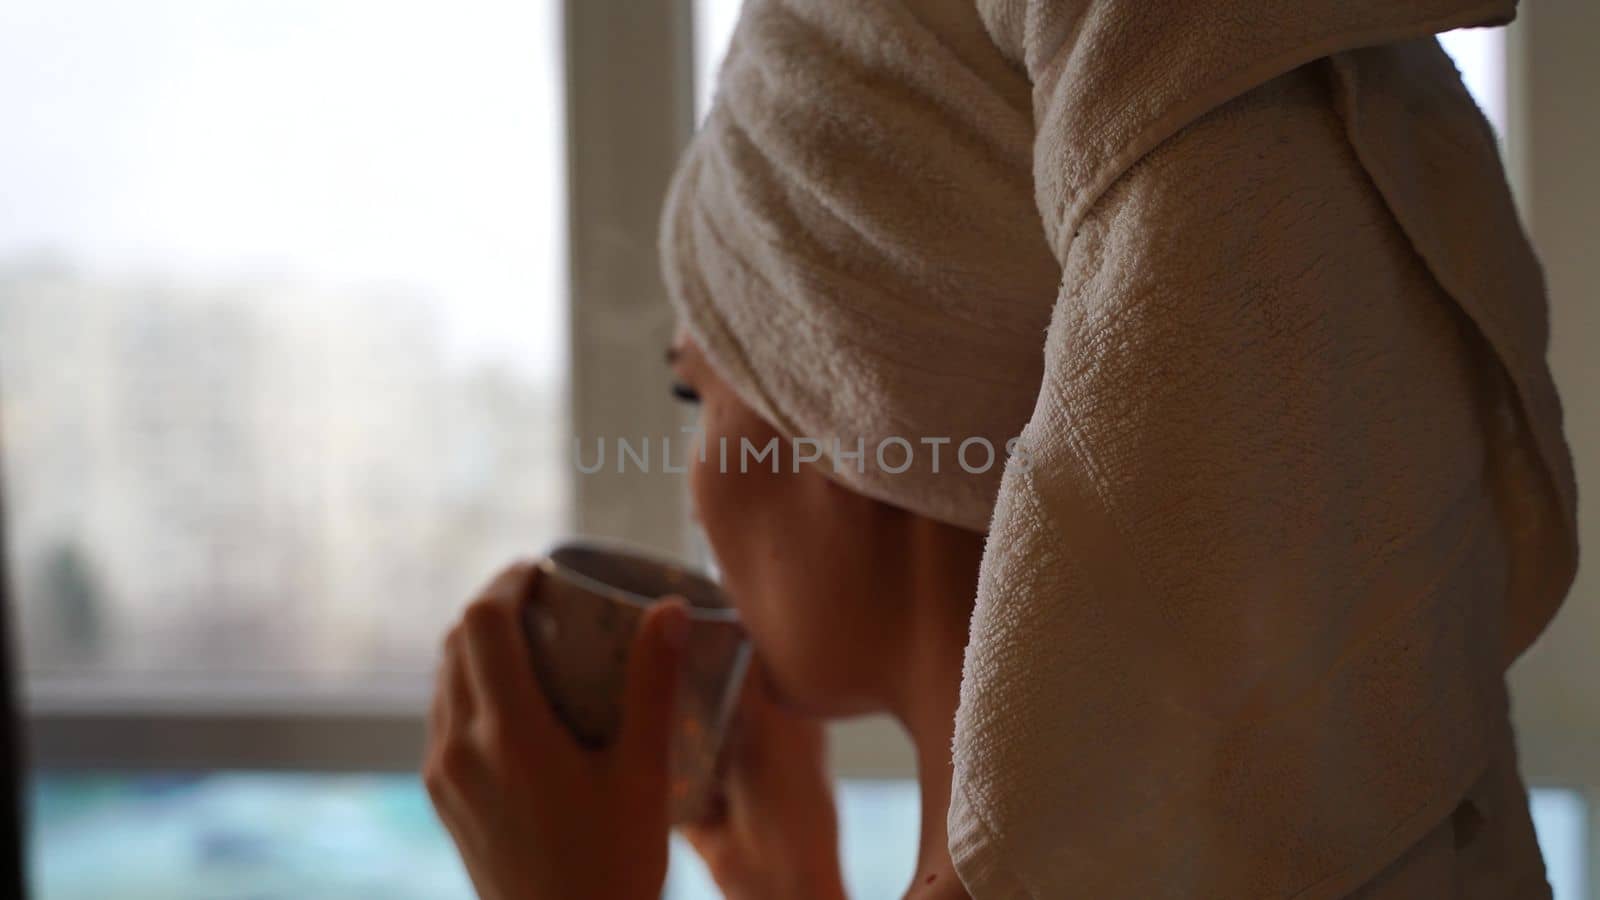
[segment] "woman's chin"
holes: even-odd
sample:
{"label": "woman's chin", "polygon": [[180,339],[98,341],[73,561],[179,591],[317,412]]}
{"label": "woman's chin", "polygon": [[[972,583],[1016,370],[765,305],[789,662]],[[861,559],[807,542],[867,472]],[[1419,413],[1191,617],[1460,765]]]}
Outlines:
{"label": "woman's chin", "polygon": [[750,677],[763,679],[766,693],[776,706],[790,713],[810,718],[832,720],[872,714],[880,711],[876,705],[845,696],[833,686],[818,684],[805,673],[788,673],[776,670],[762,659],[758,648]]}

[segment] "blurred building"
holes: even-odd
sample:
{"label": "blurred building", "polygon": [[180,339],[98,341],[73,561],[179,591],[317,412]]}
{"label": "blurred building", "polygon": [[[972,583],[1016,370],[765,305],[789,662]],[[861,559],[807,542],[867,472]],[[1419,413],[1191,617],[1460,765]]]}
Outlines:
{"label": "blurred building", "polygon": [[24,654],[31,671],[154,676],[171,673],[337,679],[430,667],[443,621],[493,568],[550,540],[567,522],[567,446],[562,385],[486,364],[445,360],[438,333],[448,305],[382,288],[333,289],[270,280],[211,282],[89,274],[50,260],[0,261],[0,400],[4,405],[4,460],[11,483],[12,556],[19,583]]}

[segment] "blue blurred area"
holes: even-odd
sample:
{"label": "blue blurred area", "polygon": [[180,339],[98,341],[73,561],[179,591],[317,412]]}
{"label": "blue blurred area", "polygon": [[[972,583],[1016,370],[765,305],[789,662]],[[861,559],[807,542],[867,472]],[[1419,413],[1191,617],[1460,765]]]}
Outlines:
{"label": "blue blurred area", "polygon": [[[222,772],[197,774],[50,773],[31,780],[31,860],[36,900],[466,900],[473,897],[469,882],[417,779],[412,776]],[[901,896],[911,877],[917,843],[918,797],[912,781],[844,781],[840,788],[841,839],[850,896],[872,900]],[[1557,900],[1583,899],[1586,811],[1581,797],[1572,791],[1534,790],[1533,807]],[[693,852],[675,838],[666,895],[669,900],[708,900],[719,896]]]}
{"label": "blue blurred area", "polygon": [[[837,800],[840,823],[841,858],[848,896],[868,900],[901,897],[912,878],[917,852],[920,803],[915,783],[908,779],[887,780],[846,780],[840,783]],[[674,838],[666,892],[666,900],[711,900],[722,896],[706,873],[705,867],[684,841]]]}
{"label": "blue blurred area", "polygon": [[217,773],[200,775],[43,775],[32,780],[31,871],[38,900],[284,900],[379,898],[387,900],[448,900],[474,897],[465,874],[414,776]]}
{"label": "blue blurred area", "polygon": [[[470,884],[416,777],[410,776],[223,772],[199,774],[50,773],[31,779],[31,867],[36,900],[454,900],[473,898]],[[909,880],[915,855],[919,800],[911,781],[848,781],[841,786],[839,800],[847,879],[853,897],[898,897]],[[688,845],[674,838],[667,900],[697,900],[720,897]]]}

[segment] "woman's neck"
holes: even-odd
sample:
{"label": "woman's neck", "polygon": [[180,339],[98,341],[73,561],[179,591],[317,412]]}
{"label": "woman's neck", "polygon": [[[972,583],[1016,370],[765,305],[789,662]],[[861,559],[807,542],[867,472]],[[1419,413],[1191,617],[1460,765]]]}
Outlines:
{"label": "woman's neck", "polygon": [[[959,660],[952,673],[947,670],[937,673],[938,683],[931,678],[923,683],[928,696],[923,708],[900,720],[910,735],[915,751],[921,810],[918,856],[914,879],[907,893],[907,898],[939,897],[950,896],[951,885],[959,886],[949,852],[946,826],[953,776],[953,766],[951,752],[956,707],[959,695],[960,668]],[[940,685],[937,691],[931,689],[934,684]]]}
{"label": "woman's neck", "polygon": [[906,898],[965,897],[949,854],[946,824],[953,774],[951,750],[977,568],[982,552],[982,537],[964,532],[928,543],[915,573],[920,611],[905,642],[906,656],[895,669],[898,675],[890,711],[908,733],[915,750],[921,805],[921,820],[917,869]]}

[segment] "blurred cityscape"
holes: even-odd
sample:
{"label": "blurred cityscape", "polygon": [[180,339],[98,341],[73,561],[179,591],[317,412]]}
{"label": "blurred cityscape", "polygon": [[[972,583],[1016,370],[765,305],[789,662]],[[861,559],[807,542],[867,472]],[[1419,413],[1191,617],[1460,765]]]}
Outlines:
{"label": "blurred cityscape", "polygon": [[440,303],[384,288],[332,289],[267,279],[214,282],[95,274],[60,260],[34,256],[0,259],[0,433],[8,492],[11,563],[19,594],[24,664],[37,674],[151,675],[204,673],[339,681],[379,673],[430,669],[444,623],[482,580],[515,555],[536,551],[565,528],[568,506],[564,383],[490,361],[450,360],[441,344]]}

